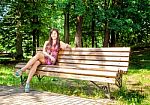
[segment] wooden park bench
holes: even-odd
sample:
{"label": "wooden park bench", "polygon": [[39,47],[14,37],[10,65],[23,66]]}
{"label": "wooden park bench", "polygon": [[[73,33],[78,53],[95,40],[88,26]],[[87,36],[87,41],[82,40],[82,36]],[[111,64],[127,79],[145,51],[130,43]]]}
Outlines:
{"label": "wooden park bench", "polygon": [[[41,76],[48,76],[66,78],[75,79],[91,81],[93,83],[98,86],[96,82],[105,83],[107,83],[107,92],[110,98],[110,84],[114,84],[118,86],[119,88],[122,87],[122,74],[126,73],[128,69],[129,62],[130,48],[128,47],[111,47],[109,48],[73,48],[70,50],[66,50],[68,49],[59,52],[57,64],[55,65],[41,65],[37,68],[36,75]],[[19,63],[14,67],[19,68],[20,68],[24,66],[26,64],[24,63]],[[37,48],[37,51],[42,51],[42,48]]]}

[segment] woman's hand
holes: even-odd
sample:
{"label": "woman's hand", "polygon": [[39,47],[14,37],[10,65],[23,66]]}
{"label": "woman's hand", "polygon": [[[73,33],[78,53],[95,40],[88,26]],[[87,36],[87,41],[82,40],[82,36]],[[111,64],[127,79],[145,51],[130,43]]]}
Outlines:
{"label": "woman's hand", "polygon": [[49,57],[53,63],[54,62],[57,60],[51,55]]}
{"label": "woman's hand", "polygon": [[70,45],[65,43],[61,41],[60,42],[60,48],[64,50],[65,49],[71,49],[71,46]]}
{"label": "woman's hand", "polygon": [[43,51],[43,53],[44,55],[49,57],[49,54],[47,52]]}
{"label": "woman's hand", "polygon": [[70,49],[71,51],[71,46],[68,44],[66,44],[66,49]]}
{"label": "woman's hand", "polygon": [[50,58],[52,62],[55,62],[56,59],[51,55],[50,56],[47,52],[43,52],[44,55]]}

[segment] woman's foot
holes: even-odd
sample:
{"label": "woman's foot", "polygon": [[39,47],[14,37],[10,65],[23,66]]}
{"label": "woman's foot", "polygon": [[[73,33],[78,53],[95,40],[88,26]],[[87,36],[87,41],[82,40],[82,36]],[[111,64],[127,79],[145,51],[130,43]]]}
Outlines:
{"label": "woman's foot", "polygon": [[25,88],[25,92],[28,93],[30,92],[30,87],[29,83],[26,83]]}
{"label": "woman's foot", "polygon": [[22,74],[22,69],[18,69],[15,73],[16,78],[17,77],[20,77]]}

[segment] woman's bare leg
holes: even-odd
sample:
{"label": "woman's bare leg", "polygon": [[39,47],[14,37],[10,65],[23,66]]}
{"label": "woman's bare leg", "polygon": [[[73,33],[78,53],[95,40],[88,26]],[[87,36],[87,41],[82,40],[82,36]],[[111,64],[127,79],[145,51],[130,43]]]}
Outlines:
{"label": "woman's bare leg", "polygon": [[30,92],[30,82],[37,69],[37,67],[41,64],[45,64],[45,59],[43,58],[39,59],[38,60],[34,62],[34,65],[33,63],[29,72],[28,76],[25,87],[25,92]]}
{"label": "woman's bare leg", "polygon": [[[35,60],[37,61],[31,60],[27,63],[30,63],[32,61],[35,63],[32,63],[28,76],[25,87],[25,92],[30,92],[30,82],[37,69],[37,67],[41,64],[45,64],[45,60],[44,57],[40,57],[40,55],[39,53],[37,56],[39,55],[39,57],[36,57],[39,59]],[[29,66],[31,65],[26,65]]]}
{"label": "woman's bare leg", "polygon": [[33,57],[32,57],[22,69],[22,71],[24,71],[33,65],[36,61],[41,60],[41,62],[45,63],[43,62],[45,62],[44,59],[44,54],[42,53],[38,53]]}
{"label": "woman's bare leg", "polygon": [[31,80],[36,71],[37,67],[42,63],[40,61],[36,61],[33,65],[29,72],[28,77],[26,83],[29,83]]}

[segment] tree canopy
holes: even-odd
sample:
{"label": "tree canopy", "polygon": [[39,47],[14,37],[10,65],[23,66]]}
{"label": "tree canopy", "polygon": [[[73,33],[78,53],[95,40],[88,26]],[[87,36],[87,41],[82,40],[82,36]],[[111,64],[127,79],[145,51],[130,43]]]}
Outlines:
{"label": "tree canopy", "polygon": [[26,55],[35,54],[35,47],[39,46],[43,46],[44,41],[48,40],[49,34],[49,30],[52,28],[56,28],[60,31],[61,40],[67,43],[71,44],[72,47],[104,47],[127,46],[135,47],[140,46],[149,46],[150,40],[150,10],[149,6],[150,2],[147,0],[2,0],[0,3],[0,51],[6,51],[16,53],[16,58],[21,58]]}

